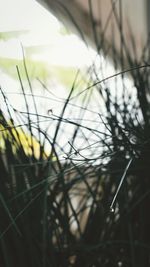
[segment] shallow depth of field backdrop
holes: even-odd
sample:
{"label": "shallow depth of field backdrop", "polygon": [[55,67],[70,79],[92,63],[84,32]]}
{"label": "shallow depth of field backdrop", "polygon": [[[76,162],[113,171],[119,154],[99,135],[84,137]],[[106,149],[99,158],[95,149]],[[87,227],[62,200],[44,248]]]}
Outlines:
{"label": "shallow depth of field backdrop", "polygon": [[[105,5],[103,0],[73,1],[71,6],[69,1],[41,1],[44,7],[35,1],[20,1],[16,0],[12,2],[8,1],[0,1],[0,185],[0,266],[13,267],[19,266],[24,267],[64,267],[68,266],[81,267],[106,266],[133,267],[150,266],[150,217],[149,213],[150,197],[150,86],[150,66],[148,1],[144,1],[144,6],[138,0],[135,5],[135,16],[132,18],[133,4],[127,5],[128,1],[117,1],[107,0]],[[47,10],[50,9],[56,17]]]}

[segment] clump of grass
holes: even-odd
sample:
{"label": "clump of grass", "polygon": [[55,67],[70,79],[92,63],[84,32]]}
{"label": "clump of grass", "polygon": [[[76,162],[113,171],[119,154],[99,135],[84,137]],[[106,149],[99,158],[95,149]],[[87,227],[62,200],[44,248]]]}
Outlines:
{"label": "clump of grass", "polygon": [[[33,102],[34,112],[30,111],[25,90],[21,80],[21,75],[17,67],[17,71],[25,101],[26,109],[22,112],[13,108],[2,89],[1,92],[7,112],[0,110],[0,132],[1,136],[0,155],[0,171],[1,175],[0,184],[0,212],[1,216],[0,227],[0,266],[19,266],[46,267],[51,266],[55,267],[78,266],[88,267],[97,266],[149,266],[150,239],[149,226],[150,221],[148,213],[150,193],[149,166],[150,141],[149,136],[150,121],[149,116],[149,59],[145,58],[138,62],[131,59],[129,51],[126,51],[129,65],[128,69],[123,68],[123,57],[117,61],[114,57],[114,64],[117,70],[120,65],[122,69],[109,77],[100,77],[98,73],[103,73],[105,66],[100,64],[99,68],[93,64],[88,70],[89,80],[94,82],[79,92],[73,92],[77,84],[75,80],[67,98],[58,100],[64,102],[59,116],[51,111],[46,115],[39,114],[29,77],[25,60],[24,66]],[[50,126],[54,123],[55,129],[52,135],[47,129],[43,130],[39,122],[44,119],[48,119]],[[60,141],[60,136],[65,135],[68,125],[73,126],[67,142],[61,146]],[[89,100],[96,92],[98,110],[91,109]],[[77,99],[82,95],[82,105],[76,104]],[[85,116],[86,112],[91,115],[90,123]],[[115,57],[115,48],[112,41],[112,49]],[[46,151],[46,143],[49,143],[49,152]],[[100,60],[100,48],[97,44],[99,59]],[[122,41],[122,49],[125,49],[125,42]],[[127,82],[127,74],[132,82]],[[123,183],[119,186],[122,177]]]}

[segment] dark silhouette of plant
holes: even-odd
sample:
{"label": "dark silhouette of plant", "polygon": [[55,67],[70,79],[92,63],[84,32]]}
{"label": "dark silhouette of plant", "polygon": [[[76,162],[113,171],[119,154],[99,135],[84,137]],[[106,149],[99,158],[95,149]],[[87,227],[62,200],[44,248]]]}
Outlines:
{"label": "dark silhouette of plant", "polygon": [[[150,248],[150,218],[149,214],[150,188],[149,170],[150,166],[150,146],[149,75],[150,69],[148,53],[148,44],[143,52],[143,56],[139,62],[131,58],[130,53],[126,48],[121,29],[121,23],[116,18],[121,37],[121,47],[126,55],[129,68],[125,68],[123,64],[124,57],[119,59],[112,39],[113,60],[116,72],[108,77],[103,77],[104,64],[100,62],[102,46],[97,45],[98,58],[100,63],[98,67],[94,61],[87,73],[88,79],[94,81],[80,91],[76,91],[76,79],[66,99],[56,99],[64,104],[59,116],[50,109],[48,115],[41,115],[37,109],[35,98],[28,74],[26,64],[24,59],[24,67],[34,105],[34,113],[30,111],[25,90],[22,83],[19,68],[17,70],[26,106],[24,113],[12,107],[2,89],[1,94],[7,111],[0,110],[0,171],[1,175],[0,184],[0,266],[62,267],[71,266],[80,267],[108,266],[132,267],[149,266],[150,260],[149,252]],[[54,134],[50,135],[48,129],[43,130],[40,124],[41,120],[48,120],[50,125],[55,124]],[[59,137],[65,135],[69,124],[73,129],[66,144],[61,146],[59,142]],[[90,100],[96,94],[95,104],[99,109],[90,109]],[[45,151],[47,141],[50,147],[49,154]],[[90,114],[91,121],[85,118],[86,112]],[[81,105],[75,103],[79,98]]]}

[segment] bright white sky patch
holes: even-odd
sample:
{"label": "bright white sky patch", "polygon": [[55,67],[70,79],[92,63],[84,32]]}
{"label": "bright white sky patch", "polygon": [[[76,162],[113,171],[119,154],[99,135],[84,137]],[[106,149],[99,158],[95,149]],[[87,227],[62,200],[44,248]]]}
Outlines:
{"label": "bright white sky patch", "polygon": [[44,27],[46,22],[49,27],[50,25],[55,31],[59,26],[59,24],[56,18],[50,14],[50,13],[34,0],[0,0],[0,32],[7,31],[15,31],[28,30],[35,29],[44,30],[43,25]]}
{"label": "bright white sky patch", "polygon": [[45,61],[52,65],[65,66],[70,66],[79,67],[90,64],[90,54],[86,47],[79,39],[79,38],[72,34],[68,36],[62,36],[59,32],[60,28],[62,27],[58,20],[49,12],[34,0],[12,0],[14,1],[6,0],[0,0],[0,32],[23,31],[27,31],[27,33],[22,34],[17,38],[11,39],[5,42],[1,41],[0,44],[0,57],[6,58],[10,58],[21,59],[22,55],[21,44],[25,47],[32,47],[39,48],[39,52],[37,48],[35,53],[33,48],[33,50],[31,58],[34,60],[38,60]]}

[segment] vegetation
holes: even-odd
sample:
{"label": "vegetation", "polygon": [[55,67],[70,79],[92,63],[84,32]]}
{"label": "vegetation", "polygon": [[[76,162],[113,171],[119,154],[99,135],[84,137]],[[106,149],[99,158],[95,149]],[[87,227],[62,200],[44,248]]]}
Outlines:
{"label": "vegetation", "polygon": [[[19,266],[24,267],[46,267],[50,266],[57,267],[73,266],[78,267],[111,266],[134,267],[149,266],[150,260],[150,217],[148,212],[150,200],[150,182],[149,178],[150,164],[150,137],[149,74],[150,70],[147,46],[143,53],[143,58],[139,61],[131,59],[129,51],[126,51],[129,69],[123,69],[122,58],[116,60],[115,48],[112,40],[112,47],[116,72],[110,77],[100,77],[98,73],[103,73],[105,65],[94,63],[87,72],[87,86],[78,92],[75,90],[78,83],[78,74],[66,99],[56,98],[63,103],[62,109],[59,115],[50,110],[47,115],[42,115],[37,111],[35,97],[29,79],[25,60],[24,65],[26,76],[31,92],[35,112],[30,111],[26,97],[25,90],[21,82],[21,76],[18,67],[17,69],[26,105],[26,109],[23,113],[13,107],[1,88],[1,97],[4,101],[5,113],[1,107],[0,118],[0,171],[1,175],[0,184],[0,266],[13,267]],[[68,124],[72,129],[67,141],[61,146],[60,137],[65,138],[68,130]],[[41,120],[47,120],[48,126],[45,130],[40,126]],[[98,109],[92,108],[89,99],[93,100]],[[77,104],[77,99],[82,96],[82,105]],[[98,47],[99,61],[102,49]],[[53,125],[55,130],[50,134],[49,130]],[[125,43],[122,41],[122,49],[125,49]],[[85,116],[90,113],[90,120]],[[121,67],[122,71],[116,71]],[[123,183],[119,185],[121,178]]]}

